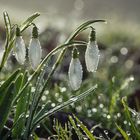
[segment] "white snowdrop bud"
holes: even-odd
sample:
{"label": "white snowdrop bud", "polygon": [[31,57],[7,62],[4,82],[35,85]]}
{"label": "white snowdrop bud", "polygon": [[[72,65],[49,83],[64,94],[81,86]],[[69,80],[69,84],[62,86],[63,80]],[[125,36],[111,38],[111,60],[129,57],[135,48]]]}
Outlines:
{"label": "white snowdrop bud", "polygon": [[36,25],[34,28],[33,26],[32,39],[30,40],[29,47],[29,60],[31,65],[34,70],[37,68],[40,63],[42,55],[42,51],[39,39],[38,38],[38,33]]}
{"label": "white snowdrop bud", "polygon": [[99,56],[99,51],[95,36],[95,32],[96,31],[92,30],[90,36],[90,40],[87,46],[87,48],[85,54],[85,59],[87,70],[90,72],[94,72],[97,70],[98,62],[99,64],[99,60],[100,54]]}
{"label": "white snowdrop bud", "polygon": [[20,30],[17,26],[16,30],[16,34],[15,45],[14,49],[16,60],[20,63],[18,64],[22,64],[20,65],[24,64],[26,55],[26,50],[24,41],[21,35],[20,34]]}
{"label": "white snowdrop bud", "polygon": [[69,81],[72,89],[74,90],[78,90],[80,88],[82,81],[83,73],[82,66],[79,60],[78,55],[77,49],[76,48],[73,50],[72,57],[70,64],[68,73],[69,77]]}

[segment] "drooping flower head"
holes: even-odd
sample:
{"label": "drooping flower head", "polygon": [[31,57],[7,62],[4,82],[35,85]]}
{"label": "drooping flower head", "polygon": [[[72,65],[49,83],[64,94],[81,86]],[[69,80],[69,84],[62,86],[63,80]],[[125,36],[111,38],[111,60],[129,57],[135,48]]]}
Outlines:
{"label": "drooping flower head", "polygon": [[69,79],[70,84],[72,89],[74,90],[78,90],[80,88],[82,81],[83,73],[82,66],[78,57],[79,54],[77,49],[75,47],[72,52],[72,58],[70,64],[68,73]]}
{"label": "drooping flower head", "polygon": [[89,40],[85,54],[85,59],[87,70],[90,72],[96,72],[99,61],[99,56],[100,58],[98,46],[96,40],[96,34],[94,29],[92,27],[92,30],[89,36]]}
{"label": "drooping flower head", "polygon": [[16,34],[15,45],[14,49],[16,60],[20,63],[18,64],[22,64],[20,65],[24,64],[26,55],[26,51],[25,44],[20,32],[20,28],[18,26],[16,29]]}
{"label": "drooping flower head", "polygon": [[34,26],[33,29],[32,33],[32,37],[29,44],[29,59],[31,66],[34,70],[37,68],[40,63],[42,55],[42,51],[39,39],[38,38],[38,30],[36,26]]}

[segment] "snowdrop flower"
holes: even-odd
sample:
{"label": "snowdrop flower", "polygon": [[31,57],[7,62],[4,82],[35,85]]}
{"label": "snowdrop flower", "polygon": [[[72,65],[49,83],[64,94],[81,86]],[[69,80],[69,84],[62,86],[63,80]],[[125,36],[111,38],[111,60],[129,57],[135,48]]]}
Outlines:
{"label": "snowdrop flower", "polygon": [[24,41],[20,33],[20,30],[18,26],[16,29],[16,34],[15,45],[14,49],[16,60],[20,63],[18,64],[22,64],[20,65],[24,64],[26,55],[26,50]]}
{"label": "snowdrop flower", "polygon": [[32,35],[32,39],[30,40],[29,47],[29,59],[31,66],[34,70],[37,68],[40,63],[42,55],[42,51],[39,39],[38,38],[38,30],[36,26],[33,27]]}
{"label": "snowdrop flower", "polygon": [[99,51],[95,36],[95,30],[92,30],[90,36],[90,40],[87,46],[87,48],[85,54],[85,59],[87,70],[90,72],[95,72],[97,70],[98,62],[99,64],[99,60],[100,54],[99,56]]}
{"label": "snowdrop flower", "polygon": [[72,53],[72,57],[69,68],[68,74],[71,87],[73,90],[78,90],[79,89],[82,82],[83,72],[81,64],[78,57],[78,52],[76,48],[75,48]]}

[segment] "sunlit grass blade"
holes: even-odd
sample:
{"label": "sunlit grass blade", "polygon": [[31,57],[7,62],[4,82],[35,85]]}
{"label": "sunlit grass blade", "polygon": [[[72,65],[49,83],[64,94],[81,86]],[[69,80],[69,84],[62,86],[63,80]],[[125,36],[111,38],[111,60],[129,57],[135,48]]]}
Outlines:
{"label": "sunlit grass blade", "polygon": [[79,126],[90,140],[96,140],[92,133],[91,134],[90,130],[88,130],[86,126],[75,116],[74,117],[79,125]]}
{"label": "sunlit grass blade", "polygon": [[40,110],[36,116],[34,118],[32,125],[32,129],[30,130],[33,130],[37,125],[39,123],[45,118],[64,108],[71,104],[79,101],[83,99],[87,96],[91,94],[97,87],[97,85],[94,86],[88,90],[75,97],[70,98],[69,100],[61,104],[50,110],[46,112],[44,109],[44,111]]}
{"label": "sunlit grass blade", "polygon": [[127,134],[121,127],[116,124],[116,126],[119,131],[122,135],[125,140],[130,140],[128,135]]}
{"label": "sunlit grass blade", "polygon": [[54,120],[55,122],[55,130],[57,134],[58,138],[58,139],[67,140],[71,140],[71,138],[69,138],[69,132],[66,124],[64,127],[61,125],[61,122],[60,124],[58,120]]}
{"label": "sunlit grass blade", "polygon": [[78,128],[74,120],[71,116],[69,116],[69,120],[75,131],[77,135],[80,140],[83,138],[83,135],[79,128],[79,126]]}

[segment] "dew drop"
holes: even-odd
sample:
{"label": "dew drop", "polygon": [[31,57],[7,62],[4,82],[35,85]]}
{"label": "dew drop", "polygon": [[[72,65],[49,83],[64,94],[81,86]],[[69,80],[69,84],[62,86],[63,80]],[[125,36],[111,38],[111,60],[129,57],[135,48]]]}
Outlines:
{"label": "dew drop", "polygon": [[78,127],[80,127],[80,124],[77,124]]}
{"label": "dew drop", "polygon": [[95,112],[93,113],[97,112],[97,109],[96,108],[92,108],[92,112]]}
{"label": "dew drop", "polygon": [[37,128],[40,128],[40,125],[37,125]]}
{"label": "dew drop", "polygon": [[69,99],[74,102],[78,100],[78,98],[76,97]]}
{"label": "dew drop", "polygon": [[99,107],[102,108],[105,106],[102,104],[100,104]]}
{"label": "dew drop", "polygon": [[108,131],[106,130],[104,130],[104,132],[107,136],[108,135]]}
{"label": "dew drop", "polygon": [[54,107],[55,107],[55,103],[52,103],[51,106]]}
{"label": "dew drop", "polygon": [[93,131],[92,129],[91,133],[95,132]]}
{"label": "dew drop", "polygon": [[127,124],[127,121],[126,120],[122,123]]}
{"label": "dew drop", "polygon": [[99,134],[99,137],[102,138],[103,138],[102,134]]}
{"label": "dew drop", "polygon": [[109,115],[107,115],[107,119],[110,119],[112,117]]}
{"label": "dew drop", "polygon": [[132,134],[128,131],[126,132],[129,137],[130,135]]}

